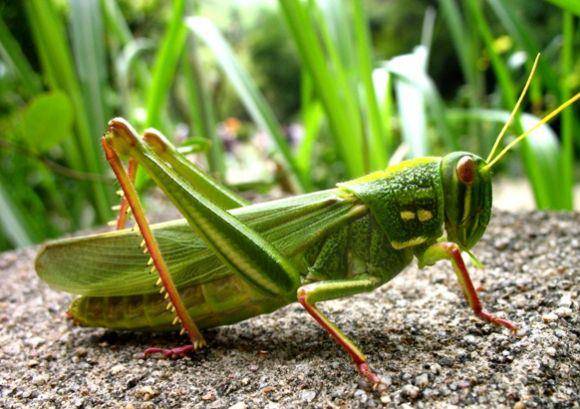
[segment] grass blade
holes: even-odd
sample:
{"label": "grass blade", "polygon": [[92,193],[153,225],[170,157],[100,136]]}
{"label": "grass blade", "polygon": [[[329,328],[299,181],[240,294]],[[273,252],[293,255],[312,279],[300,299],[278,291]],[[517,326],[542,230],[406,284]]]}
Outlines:
{"label": "grass blade", "polygon": [[152,50],[155,46],[153,42],[147,39],[131,39],[116,56],[114,73],[115,81],[115,85],[122,99],[120,106],[121,115],[137,123],[142,122],[143,118],[136,118],[133,107],[142,105],[144,90],[149,89],[150,75],[141,58],[142,54]]}
{"label": "grass blade", "polygon": [[146,39],[135,39],[132,34],[120,10],[116,0],[101,0],[106,29],[111,39],[112,46],[111,48],[112,60],[115,61],[116,73],[116,82],[118,87],[122,92],[124,96],[124,100],[121,106],[123,110],[123,114],[127,117],[138,122],[133,116],[131,108],[131,101],[129,97],[129,80],[128,76],[130,67],[131,78],[136,85],[131,90],[137,93],[137,97],[140,102],[144,97],[144,90],[149,90],[150,76],[149,70],[143,59],[136,58],[140,53],[153,47],[153,42]]}
{"label": "grass blade", "polygon": [[107,67],[106,54],[104,46],[104,35],[99,0],[71,0],[71,38],[73,46],[73,51],[82,94],[90,128],[90,132],[95,138],[102,133],[103,128],[110,115],[104,100],[107,89]]}
{"label": "grass blade", "polygon": [[475,56],[469,42],[470,33],[466,30],[465,25],[458,6],[455,0],[439,0],[443,15],[447,22],[447,26],[449,29],[455,50],[456,50],[464,77],[469,86],[473,88],[476,83]]}
{"label": "grass blade", "polygon": [[290,174],[296,178],[297,182],[302,190],[307,190],[310,185],[309,177],[301,172],[291,151],[285,136],[280,125],[271,109],[248,74],[239,63],[235,57],[233,52],[219,31],[210,20],[202,17],[189,17],[186,22],[187,27],[209,47],[216,57],[217,61],[234,87],[249,113],[257,125],[271,136],[281,155]]}
{"label": "grass blade", "polygon": [[315,142],[323,123],[324,113],[319,101],[315,98],[312,80],[308,73],[302,70],[301,93],[301,111],[302,121],[304,128],[304,134],[297,149],[296,158],[298,165],[304,174],[312,174],[312,156]]}
{"label": "grass blade", "polygon": [[101,4],[108,33],[118,39],[121,44],[125,44],[131,41],[133,37],[129,27],[123,16],[116,0],[101,0]]}
{"label": "grass blade", "polygon": [[[64,145],[67,156],[67,160],[73,168],[96,174],[102,174],[103,169],[100,157],[100,148],[97,141],[101,133],[92,136],[87,112],[74,67],[73,61],[64,31],[64,26],[51,2],[42,0],[27,0],[25,5],[34,40],[48,84],[54,90],[62,90],[67,93],[75,110],[75,124],[76,130],[74,139],[70,138],[65,141]],[[93,205],[100,221],[108,221],[110,214],[110,205],[107,187],[100,181],[91,182]]]}
{"label": "grass blade", "polygon": [[316,91],[323,105],[337,150],[338,154],[345,166],[348,177],[355,177],[365,173],[364,153],[365,143],[361,128],[355,125],[360,121],[353,122],[353,116],[360,118],[358,112],[353,112],[349,107],[355,102],[351,99],[350,88],[348,84],[344,84],[344,74],[336,71],[341,69],[327,59],[315,28],[314,21],[305,4],[300,0],[281,0],[279,4],[283,15],[287,23],[304,66],[308,71],[313,80]]}
{"label": "grass blade", "polygon": [[[573,110],[569,109],[561,113],[562,158],[561,166],[562,168],[562,184],[564,187],[562,194],[562,206],[568,210],[573,210],[574,206],[573,199],[574,175],[574,125],[575,119]],[[561,54],[561,66],[562,72],[561,89],[562,101],[569,99],[572,95],[572,90],[570,84],[570,78],[574,68],[574,19],[572,13],[565,11],[563,14],[563,46]]]}
{"label": "grass blade", "polygon": [[318,12],[317,21],[325,26],[324,31],[327,36],[326,47],[330,46],[340,62],[343,70],[351,75],[355,74],[357,69],[356,50],[356,46],[354,40],[353,26],[349,11],[348,2],[344,0],[310,0],[309,5],[309,12],[313,14]]}
{"label": "grass blade", "polygon": [[20,46],[10,32],[4,21],[0,15],[0,55],[2,59],[20,79],[20,84],[28,96],[31,96],[41,91],[42,89],[40,80],[38,76],[32,68],[23,53]]}
{"label": "grass blade", "polygon": [[148,91],[146,108],[147,112],[146,126],[158,128],[166,134],[171,136],[171,132],[164,128],[162,118],[162,110],[167,100],[167,97],[185,45],[186,37],[186,29],[184,24],[186,0],[174,0],[172,12],[168,27],[163,38],[160,49],[155,58],[154,66],[152,72],[152,80]]}
{"label": "grass blade", "polygon": [[[514,107],[517,97],[516,85],[512,79],[506,64],[496,50],[493,44],[494,40],[491,30],[484,16],[480,4],[477,0],[468,0],[466,4],[476,23],[481,37],[488,53],[501,90],[504,107]],[[541,172],[541,166],[538,165],[542,158],[536,151],[532,149],[532,143],[527,140],[523,140],[520,151],[528,179],[532,186],[537,206],[540,209],[555,209],[560,208],[561,197],[567,193],[561,191],[554,194],[550,193],[553,180],[548,179],[547,175]],[[519,134],[523,131],[522,123],[517,116],[513,126]]]}
{"label": "grass blade", "polygon": [[[361,141],[363,165],[366,171],[370,170],[368,144],[363,131],[364,127],[361,116],[361,107],[358,89],[359,85],[358,62],[354,50],[353,35],[350,29],[351,24],[349,18],[348,8],[343,0],[333,1],[320,0],[316,1],[308,1],[307,13],[317,28],[320,36],[320,47],[325,52],[327,60],[327,67],[317,67],[328,70],[327,76],[334,77],[333,85],[338,91],[338,97],[342,99],[341,107],[334,107],[335,110],[340,109],[346,124],[350,125],[351,131],[351,139]],[[332,133],[333,137],[337,147],[345,145],[343,139],[345,135]],[[341,157],[340,148],[337,155]]]}
{"label": "grass blade", "polygon": [[445,106],[432,80],[426,72],[427,48],[421,45],[416,47],[413,53],[395,57],[385,64],[385,68],[391,73],[395,75],[395,87],[404,142],[409,148],[410,156],[415,157],[424,156],[431,152],[428,139],[427,128],[427,121],[428,115],[433,121],[441,137],[449,150],[459,150],[458,138],[448,125],[445,114]]}
{"label": "grass blade", "polygon": [[546,1],[576,15],[576,16],[580,16],[580,3],[576,0],[544,0]]}
{"label": "grass blade", "polygon": [[17,247],[23,247],[31,245],[34,241],[34,238],[30,237],[27,231],[26,223],[18,207],[13,204],[11,199],[8,194],[7,190],[3,187],[0,181],[0,226],[11,243]]}
{"label": "grass blade", "polygon": [[378,100],[382,122],[386,133],[385,139],[389,142],[388,152],[394,152],[395,148],[395,142],[393,132],[392,118],[394,117],[393,84],[393,77],[387,69],[383,67],[378,67],[373,70],[373,84]]}
{"label": "grass blade", "polygon": [[361,105],[366,112],[365,112],[368,123],[368,144],[370,164],[371,170],[382,169],[386,167],[390,153],[388,150],[393,145],[392,141],[386,139],[388,135],[384,128],[380,113],[372,78],[373,64],[373,60],[370,37],[367,25],[367,19],[363,9],[362,0],[355,0],[352,2],[353,12],[355,41],[355,45],[357,52],[358,70],[362,83],[363,94],[365,103]]}
{"label": "grass blade", "polygon": [[410,54],[406,54],[395,57],[388,61],[386,68],[392,73],[396,75],[395,80],[395,89],[397,97],[397,103],[401,124],[403,141],[409,148],[409,153],[411,157],[417,157],[426,156],[430,149],[428,142],[427,131],[427,118],[424,94],[419,87],[413,84],[422,82],[426,65],[427,52],[424,46],[419,46]]}
{"label": "grass blade", "polygon": [[[527,61],[527,69],[531,71],[534,56],[542,49],[532,34],[531,30],[525,23],[518,13],[512,2],[501,0],[488,0],[491,7],[506,29],[517,42],[526,52],[530,58]],[[530,90],[530,99],[537,105],[541,105],[542,95],[540,86],[542,80],[553,95],[557,97],[560,95],[560,91],[557,76],[551,66],[548,59],[542,58],[539,63],[538,70],[539,75],[532,84]]]}
{"label": "grass blade", "polygon": [[183,67],[187,93],[189,102],[192,122],[192,127],[195,135],[206,138],[212,142],[207,156],[209,165],[210,172],[220,180],[225,174],[225,165],[223,155],[223,144],[216,131],[216,122],[212,102],[204,82],[197,57],[198,47],[194,38],[189,38],[188,53],[184,53],[183,62]]}

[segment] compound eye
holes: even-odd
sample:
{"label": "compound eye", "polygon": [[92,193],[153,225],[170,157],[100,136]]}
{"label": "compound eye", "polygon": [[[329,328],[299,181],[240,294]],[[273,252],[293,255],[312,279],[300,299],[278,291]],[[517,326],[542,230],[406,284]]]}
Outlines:
{"label": "compound eye", "polygon": [[476,169],[475,167],[475,163],[471,157],[467,156],[463,156],[458,162],[456,169],[456,172],[459,180],[463,183],[467,185],[472,184],[475,178]]}

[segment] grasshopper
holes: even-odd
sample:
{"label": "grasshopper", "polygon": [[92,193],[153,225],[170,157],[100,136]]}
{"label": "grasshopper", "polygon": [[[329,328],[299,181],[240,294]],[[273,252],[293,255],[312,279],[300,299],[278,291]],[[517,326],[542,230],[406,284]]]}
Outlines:
{"label": "grasshopper", "polygon": [[[275,310],[296,301],[347,351],[362,376],[377,387],[381,378],[371,369],[363,352],[318,308],[317,303],[373,290],[395,277],[416,257],[421,268],[443,260],[450,261],[469,305],[476,316],[490,323],[516,331],[518,326],[508,320],[495,316],[483,308],[462,257],[462,252],[468,253],[483,235],[490,219],[492,200],[492,167],[518,143],[539,127],[580,98],[580,92],[563,104],[496,154],[501,140],[517,112],[537,66],[537,60],[518,101],[486,160],[470,152],[454,152],[442,157],[415,158],[339,185],[332,189],[251,205],[212,179],[189,161],[156,130],[146,130],[141,137],[124,119],[111,119],[102,140],[105,155],[121,187],[121,201],[116,231],[55,241],[44,245],[36,258],[36,271],[53,288],[79,295],[71,304],[68,314],[77,325],[125,330],[178,330],[190,337],[187,345],[169,349],[147,348],[145,354],[161,353],[168,357],[184,356],[206,345],[201,329],[231,324]],[[133,183],[137,166],[142,166],[184,216],[183,220],[150,225]],[[133,228],[124,228],[130,211],[136,223]],[[129,158],[128,171],[119,157]]]}

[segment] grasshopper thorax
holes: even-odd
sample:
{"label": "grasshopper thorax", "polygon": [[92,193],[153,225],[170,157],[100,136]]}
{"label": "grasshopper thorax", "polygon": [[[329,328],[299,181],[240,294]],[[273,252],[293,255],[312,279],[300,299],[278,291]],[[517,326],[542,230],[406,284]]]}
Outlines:
{"label": "grasshopper thorax", "polygon": [[492,195],[491,175],[489,169],[485,168],[486,162],[476,155],[466,152],[454,152],[443,157],[441,166],[443,183],[445,216],[445,226],[448,240],[458,243],[462,249],[468,250],[475,245],[484,233],[489,221],[491,213]]}

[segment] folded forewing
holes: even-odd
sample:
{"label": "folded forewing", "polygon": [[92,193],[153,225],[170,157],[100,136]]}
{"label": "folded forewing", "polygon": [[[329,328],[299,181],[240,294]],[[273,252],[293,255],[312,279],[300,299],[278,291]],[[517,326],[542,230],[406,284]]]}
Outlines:
{"label": "folded forewing", "polygon": [[[49,243],[42,248],[36,260],[36,268],[38,275],[53,288],[76,294],[94,296],[110,296],[144,294],[158,292],[156,284],[157,276],[149,272],[150,268],[147,264],[149,256],[143,253],[140,246],[141,236],[129,229],[107,233],[60,240]],[[300,254],[313,242],[320,238],[330,229],[356,217],[360,217],[360,212],[353,212],[356,202],[339,198],[335,189],[244,207],[229,212],[271,241],[280,252],[300,263]],[[231,273],[193,232],[185,220],[153,225],[153,230],[177,287],[210,281],[226,276]]]}

